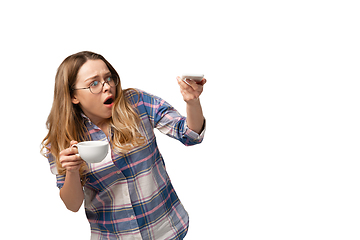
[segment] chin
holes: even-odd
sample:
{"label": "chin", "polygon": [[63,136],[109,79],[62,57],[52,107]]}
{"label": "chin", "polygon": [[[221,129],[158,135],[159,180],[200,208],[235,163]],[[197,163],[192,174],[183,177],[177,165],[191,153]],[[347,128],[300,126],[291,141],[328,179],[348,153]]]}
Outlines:
{"label": "chin", "polygon": [[112,117],[112,114],[108,114],[101,116],[103,119],[108,119]]}
{"label": "chin", "polygon": [[106,115],[105,118],[108,119],[112,117],[112,111],[111,113]]}

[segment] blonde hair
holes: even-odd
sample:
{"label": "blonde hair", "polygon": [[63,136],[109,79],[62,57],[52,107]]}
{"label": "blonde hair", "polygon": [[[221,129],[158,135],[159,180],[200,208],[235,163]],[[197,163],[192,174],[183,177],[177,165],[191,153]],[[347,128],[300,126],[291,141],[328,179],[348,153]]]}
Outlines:
{"label": "blonde hair", "polygon": [[[139,126],[140,118],[125,95],[129,91],[135,91],[139,94],[135,89],[130,89],[122,90],[119,75],[109,62],[102,56],[92,52],[85,51],[71,55],[64,60],[59,67],[55,79],[54,98],[52,107],[46,123],[47,128],[49,131],[47,135],[43,140],[41,150],[42,154],[46,157],[46,153],[51,153],[54,157],[56,161],[56,166],[59,174],[64,175],[67,171],[62,166],[59,160],[60,152],[70,146],[70,141],[74,140],[79,142],[83,141],[90,140],[90,136],[85,125],[81,109],[78,105],[72,103],[71,99],[73,94],[72,89],[76,82],[78,72],[85,62],[89,60],[102,60],[107,66],[113,77],[118,79],[119,83],[117,86],[116,95],[112,112],[112,117],[110,117],[110,125],[113,129],[113,135],[111,141],[114,150],[122,153],[126,153],[134,147],[143,145],[145,141],[141,135],[138,126]],[[79,170],[83,180],[87,170],[85,162]]]}

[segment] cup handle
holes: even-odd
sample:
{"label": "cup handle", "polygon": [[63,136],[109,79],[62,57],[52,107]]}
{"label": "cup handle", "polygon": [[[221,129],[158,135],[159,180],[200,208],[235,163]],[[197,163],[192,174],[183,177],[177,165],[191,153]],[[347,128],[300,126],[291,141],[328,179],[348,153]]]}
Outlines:
{"label": "cup handle", "polygon": [[[77,144],[73,144],[72,146],[71,144],[71,148],[75,147],[78,148]],[[74,155],[80,156],[80,154],[78,153]]]}

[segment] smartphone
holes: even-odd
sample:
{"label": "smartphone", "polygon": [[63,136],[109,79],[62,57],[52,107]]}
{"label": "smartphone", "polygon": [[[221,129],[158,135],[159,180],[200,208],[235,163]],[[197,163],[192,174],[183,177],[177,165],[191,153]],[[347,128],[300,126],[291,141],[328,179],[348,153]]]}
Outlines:
{"label": "smartphone", "polygon": [[199,82],[204,78],[204,74],[184,74],[181,76],[182,80],[188,79],[193,80],[197,82]]}

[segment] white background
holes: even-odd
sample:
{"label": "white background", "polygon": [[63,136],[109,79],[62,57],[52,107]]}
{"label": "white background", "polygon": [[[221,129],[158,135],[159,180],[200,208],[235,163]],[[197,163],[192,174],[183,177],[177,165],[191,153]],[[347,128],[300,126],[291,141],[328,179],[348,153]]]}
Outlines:
{"label": "white background", "polygon": [[86,49],[102,54],[118,70],[124,87],[136,87],[162,97],[185,115],[185,107],[175,77],[184,72],[203,72],[208,80],[201,99],[207,122],[207,131],[203,144],[186,148],[178,142],[158,134],[158,143],[165,160],[170,177],[180,198],[190,215],[190,227],[186,240],[213,239],[360,239],[360,232],[359,115],[360,11],[357,1],[338,0],[268,1],[263,0],[241,1],[88,1],[57,1],[3,1],[0,5],[1,42],[0,46],[1,106],[1,195],[0,199],[2,220],[1,234],[16,239],[43,237],[50,239],[89,239],[90,229],[83,208],[76,214],[66,210],[59,197],[54,177],[50,172],[47,160],[40,155],[40,143],[46,134],[45,122],[52,103],[55,71],[66,56]]}

